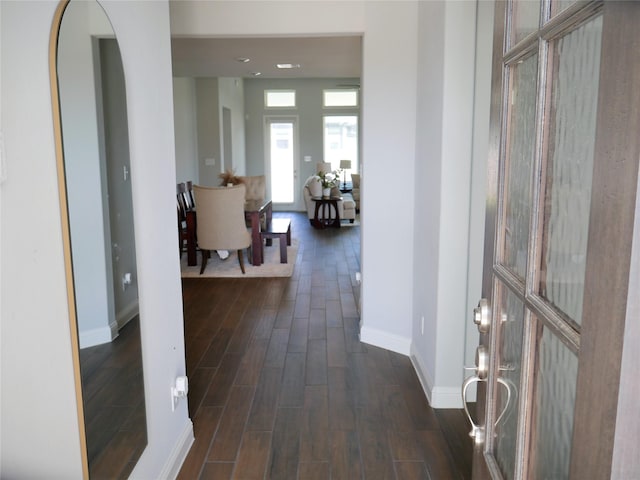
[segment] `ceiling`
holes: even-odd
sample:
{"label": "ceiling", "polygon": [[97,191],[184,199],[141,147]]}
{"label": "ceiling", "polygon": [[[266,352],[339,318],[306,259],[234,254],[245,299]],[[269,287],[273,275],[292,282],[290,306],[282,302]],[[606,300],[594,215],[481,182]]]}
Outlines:
{"label": "ceiling", "polygon": [[[286,37],[212,38],[172,38],[173,76],[206,77],[228,77],[257,78],[252,72],[261,72],[260,78],[357,78],[361,76],[362,55],[361,36],[342,36],[340,37]],[[285,70],[276,68],[276,63],[300,64],[300,68]],[[239,58],[249,58],[248,62],[244,63],[237,60]]]}

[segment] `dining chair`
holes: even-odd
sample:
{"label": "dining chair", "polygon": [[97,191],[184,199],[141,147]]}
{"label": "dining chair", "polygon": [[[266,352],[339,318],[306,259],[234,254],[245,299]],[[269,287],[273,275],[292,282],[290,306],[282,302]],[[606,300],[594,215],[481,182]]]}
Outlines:
{"label": "dining chair", "polygon": [[198,246],[202,253],[201,275],[205,269],[212,250],[236,250],[241,270],[244,275],[245,271],[243,251],[251,245],[251,235],[247,229],[245,222],[244,204],[245,200],[245,185],[240,184],[229,187],[206,187],[197,185],[193,186],[195,201],[198,206],[196,231]]}

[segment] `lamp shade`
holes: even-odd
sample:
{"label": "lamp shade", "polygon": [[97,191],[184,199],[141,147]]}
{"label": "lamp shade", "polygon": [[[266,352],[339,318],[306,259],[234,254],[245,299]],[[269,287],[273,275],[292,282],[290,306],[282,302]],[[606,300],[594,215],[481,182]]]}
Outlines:
{"label": "lamp shade", "polygon": [[343,169],[351,169],[351,160],[341,160],[340,163],[340,168]]}

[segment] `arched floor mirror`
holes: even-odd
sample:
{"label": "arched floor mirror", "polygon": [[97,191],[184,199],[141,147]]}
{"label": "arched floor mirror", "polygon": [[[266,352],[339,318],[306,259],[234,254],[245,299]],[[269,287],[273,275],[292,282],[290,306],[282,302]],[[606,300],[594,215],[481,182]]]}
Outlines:
{"label": "arched floor mirror", "polygon": [[85,478],[127,478],[147,445],[147,434],[138,303],[134,226],[130,176],[127,112],[124,72],[117,40],[106,13],[96,1],[63,0],[56,11],[50,40],[50,65],[58,173],[70,317],[79,419]]}

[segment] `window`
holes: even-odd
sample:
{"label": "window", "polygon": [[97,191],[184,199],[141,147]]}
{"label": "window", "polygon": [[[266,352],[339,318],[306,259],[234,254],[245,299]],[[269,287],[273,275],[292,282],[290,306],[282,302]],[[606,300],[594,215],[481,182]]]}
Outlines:
{"label": "window", "polygon": [[330,107],[356,107],[358,104],[358,93],[357,89],[342,89],[338,90],[323,90],[323,105],[325,108]]}
{"label": "window", "polygon": [[296,108],[296,94],[295,90],[265,90],[265,108]]}
{"label": "window", "polygon": [[324,161],[331,163],[333,169],[338,169],[340,166],[340,160],[346,159],[351,160],[352,167],[346,174],[357,173],[358,161],[358,117],[354,115],[350,116],[323,116],[324,136]]}

